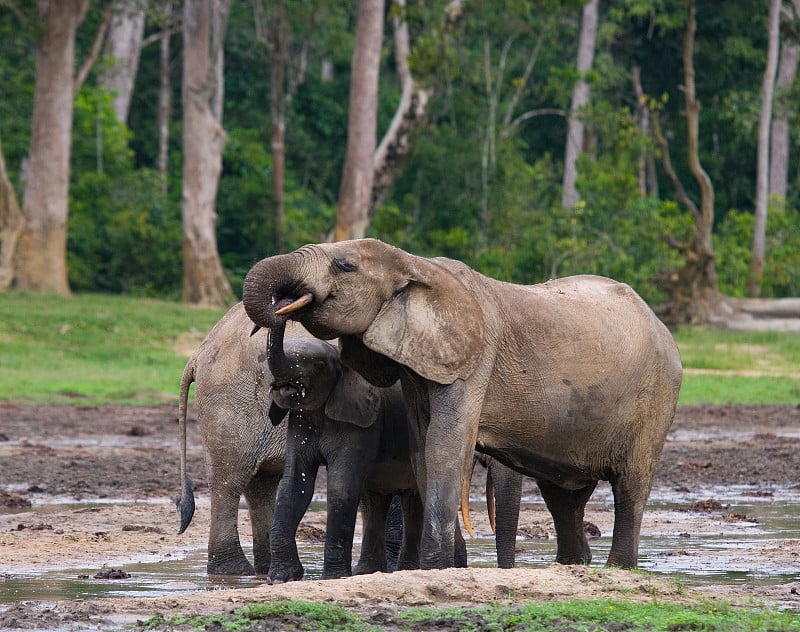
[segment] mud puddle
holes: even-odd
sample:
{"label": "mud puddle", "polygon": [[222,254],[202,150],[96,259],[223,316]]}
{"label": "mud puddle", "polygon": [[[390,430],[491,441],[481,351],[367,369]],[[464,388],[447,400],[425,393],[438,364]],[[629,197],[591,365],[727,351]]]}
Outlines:
{"label": "mud puddle", "polygon": [[[654,489],[645,517],[640,546],[639,566],[642,570],[677,577],[688,586],[751,584],[776,585],[800,580],[800,502],[796,490],[777,488],[766,490],[740,486],[686,491]],[[264,578],[210,578],[205,571],[205,548],[196,548],[167,558],[129,560],[115,567],[46,569],[39,567],[6,573],[0,568],[0,604],[28,600],[61,600],[127,596],[160,596],[263,584]],[[599,488],[587,508],[586,517],[601,533],[590,541],[593,554],[592,567],[605,563],[610,549],[613,515],[610,489],[606,486]],[[521,530],[517,543],[517,566],[523,568],[543,568],[553,563],[556,545],[551,526],[544,522],[541,531]],[[491,567],[496,565],[493,537],[488,533],[467,540],[470,566]],[[323,545],[303,542],[299,548],[308,579],[321,577]],[[525,498],[522,507],[523,525],[526,512],[543,515],[541,499]],[[485,511],[485,505],[478,501],[472,504],[472,512]],[[115,578],[112,570],[122,570]]]}

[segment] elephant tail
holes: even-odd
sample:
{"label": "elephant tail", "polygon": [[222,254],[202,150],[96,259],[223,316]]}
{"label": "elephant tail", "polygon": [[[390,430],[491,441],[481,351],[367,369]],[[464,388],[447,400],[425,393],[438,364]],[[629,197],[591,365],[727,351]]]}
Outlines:
{"label": "elephant tail", "polygon": [[192,482],[187,473],[187,458],[186,454],[187,432],[186,426],[189,388],[195,380],[195,360],[192,356],[185,366],[180,383],[179,406],[180,462],[181,495],[176,502],[181,521],[181,525],[178,534],[182,534],[190,524],[195,510],[195,502]]}

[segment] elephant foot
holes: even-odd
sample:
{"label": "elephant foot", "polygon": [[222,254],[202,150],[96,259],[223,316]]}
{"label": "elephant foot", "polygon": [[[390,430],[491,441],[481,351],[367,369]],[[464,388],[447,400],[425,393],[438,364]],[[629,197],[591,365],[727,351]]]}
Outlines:
{"label": "elephant foot", "polygon": [[245,558],[244,560],[222,562],[214,561],[209,561],[207,565],[207,574],[212,575],[247,576],[256,574],[254,567]]}
{"label": "elephant foot", "polygon": [[382,565],[374,562],[367,562],[363,563],[359,562],[356,566],[353,572],[353,575],[362,575],[371,574],[379,572],[387,572],[386,564]]}
{"label": "elephant foot", "polygon": [[292,581],[298,581],[302,579],[304,575],[304,568],[301,563],[297,562],[296,564],[281,566],[280,567],[272,564],[267,574],[271,583],[276,584],[286,583]]}

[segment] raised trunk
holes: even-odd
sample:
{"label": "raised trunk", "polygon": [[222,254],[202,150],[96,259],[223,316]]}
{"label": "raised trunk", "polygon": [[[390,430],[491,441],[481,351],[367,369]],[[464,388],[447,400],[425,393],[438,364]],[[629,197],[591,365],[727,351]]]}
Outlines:
{"label": "raised trunk", "polygon": [[249,318],[257,325],[271,330],[285,322],[285,318],[274,312],[288,305],[303,294],[300,256],[297,252],[273,256],[256,263],[248,273],[243,284],[242,301]]}

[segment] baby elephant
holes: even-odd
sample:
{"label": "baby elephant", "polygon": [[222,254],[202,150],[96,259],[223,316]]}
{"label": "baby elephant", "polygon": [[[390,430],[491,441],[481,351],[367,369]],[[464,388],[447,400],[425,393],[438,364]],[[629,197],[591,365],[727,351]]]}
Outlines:
{"label": "baby elephant", "polygon": [[269,367],[273,377],[270,416],[273,423],[280,424],[289,411],[285,468],[278,490],[270,538],[271,550],[270,579],[278,582],[302,579],[304,569],[298,556],[295,538],[298,525],[310,503],[319,466],[325,464],[327,471],[327,520],[323,579],[350,576],[353,535],[360,499],[364,521],[364,530],[360,560],[354,572],[360,574],[386,570],[384,526],[392,495],[399,494],[402,500],[403,518],[402,541],[397,566],[399,570],[419,568],[418,547],[421,533],[422,507],[411,465],[405,409],[399,385],[384,389],[373,386],[352,370],[342,366],[338,350],[317,339],[289,340],[284,347],[284,325],[271,329],[268,349]]}
{"label": "baby elephant", "polygon": [[[220,319],[186,364],[181,381],[179,407],[182,494],[177,504],[181,520],[180,534],[189,526],[195,507],[193,489],[186,471],[186,419],[189,387],[195,381],[196,410],[206,454],[211,505],[207,568],[208,574],[229,575],[267,574],[270,568],[270,536],[276,493],[284,468],[287,422],[275,424],[269,422],[274,393],[269,392],[273,380],[266,358],[267,330],[251,335],[252,325],[239,302]],[[302,414],[316,420],[332,395],[343,397],[360,411],[371,404],[360,399],[374,397],[373,392],[340,380],[338,353],[329,343],[312,338],[301,327],[294,325],[287,334],[286,351],[296,365],[298,376],[295,382],[305,395]],[[350,433],[343,429],[363,430],[347,422],[347,414],[342,414],[343,423],[330,419],[316,439],[324,446],[331,462],[348,460],[354,449],[365,455],[376,450],[369,431]],[[361,555],[364,570],[382,570],[384,513],[370,509],[375,502],[365,497],[364,532]],[[238,529],[238,510],[242,494],[246,499],[252,525],[254,565],[247,559],[241,547]],[[326,576],[337,576],[339,564],[332,565],[325,561]],[[329,497],[336,498],[338,493],[335,482],[329,478]],[[272,416],[285,416],[272,407]],[[312,476],[308,498],[313,494]],[[352,545],[351,525],[348,543]]]}

